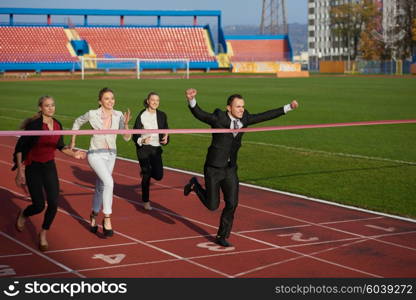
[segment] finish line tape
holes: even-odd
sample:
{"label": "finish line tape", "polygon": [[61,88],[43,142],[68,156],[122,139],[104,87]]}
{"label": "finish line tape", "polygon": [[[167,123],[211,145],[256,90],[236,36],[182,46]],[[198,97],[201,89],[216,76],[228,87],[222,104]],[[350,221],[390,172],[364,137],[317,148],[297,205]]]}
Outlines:
{"label": "finish line tape", "polygon": [[416,119],[412,119],[408,120],[394,120],[372,121],[359,122],[339,123],[300,125],[278,126],[251,128],[231,129],[153,129],[130,129],[108,130],[36,130],[0,131],[0,136],[33,136],[56,135],[84,135],[107,134],[150,134],[154,133],[165,134],[176,134],[199,133],[228,133],[251,132],[276,131],[285,130],[310,129],[315,128],[347,127],[352,126],[380,125],[397,124],[416,123]]}

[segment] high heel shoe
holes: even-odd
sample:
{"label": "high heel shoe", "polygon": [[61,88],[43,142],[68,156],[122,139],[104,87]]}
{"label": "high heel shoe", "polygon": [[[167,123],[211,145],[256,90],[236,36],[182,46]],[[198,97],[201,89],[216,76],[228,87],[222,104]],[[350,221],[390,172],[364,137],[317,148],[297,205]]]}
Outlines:
{"label": "high heel shoe", "polygon": [[113,230],[111,229],[106,229],[105,226],[105,219],[110,219],[110,217],[104,217],[103,221],[102,222],[103,232],[104,236],[109,237],[113,236]]}
{"label": "high heel shoe", "polygon": [[18,231],[21,232],[24,230],[25,220],[26,222],[26,217],[24,217],[23,212],[24,210],[22,209],[19,213],[16,220],[15,226]]}
{"label": "high heel shoe", "polygon": [[[93,210],[90,215],[90,228],[90,232],[95,233],[97,233],[98,229],[98,225],[96,223],[95,217],[98,216],[98,213],[95,213]],[[94,220],[94,226],[91,225],[93,222]]]}
{"label": "high heel shoe", "polygon": [[48,249],[48,243],[45,238],[46,243],[42,243],[41,234],[40,232],[39,234],[39,244],[38,246],[40,251],[43,252],[47,251]]}

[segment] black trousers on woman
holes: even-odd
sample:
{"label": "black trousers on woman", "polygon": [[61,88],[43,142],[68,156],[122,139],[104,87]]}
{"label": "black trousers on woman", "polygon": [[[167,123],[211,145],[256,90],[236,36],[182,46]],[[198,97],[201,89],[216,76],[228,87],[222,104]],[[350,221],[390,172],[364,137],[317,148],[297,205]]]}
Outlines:
{"label": "black trousers on woman", "polygon": [[161,147],[157,147],[149,145],[143,145],[142,147],[138,148],[137,153],[139,162],[141,169],[141,173],[142,179],[141,183],[142,195],[142,200],[145,202],[149,202],[149,190],[151,177],[159,182],[163,177],[163,165],[161,153],[163,152]]}
{"label": "black trousers on woman", "polygon": [[44,216],[44,220],[42,225],[42,229],[48,230],[50,227],[55,217],[58,208],[59,188],[59,183],[56,166],[54,160],[52,160],[44,163],[34,162],[25,168],[26,183],[33,203],[25,209],[23,214],[26,218],[41,213],[45,207],[45,203],[44,194],[46,194],[46,201],[48,205]]}

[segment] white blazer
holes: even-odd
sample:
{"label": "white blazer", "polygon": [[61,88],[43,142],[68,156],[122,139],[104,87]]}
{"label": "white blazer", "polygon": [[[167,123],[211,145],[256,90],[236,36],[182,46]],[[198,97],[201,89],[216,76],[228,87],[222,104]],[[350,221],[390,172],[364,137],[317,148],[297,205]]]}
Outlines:
{"label": "white blazer", "polygon": [[[102,108],[97,108],[99,109],[89,111],[84,114],[76,119],[73,124],[72,130],[79,130],[85,123],[89,122],[92,128],[96,130],[100,130],[103,129],[102,112]],[[117,134],[98,134],[91,137],[90,143],[89,152],[95,152],[96,150],[109,149],[116,152],[116,142]],[[116,110],[112,110],[112,116],[111,129],[124,129],[124,117],[122,112]]]}

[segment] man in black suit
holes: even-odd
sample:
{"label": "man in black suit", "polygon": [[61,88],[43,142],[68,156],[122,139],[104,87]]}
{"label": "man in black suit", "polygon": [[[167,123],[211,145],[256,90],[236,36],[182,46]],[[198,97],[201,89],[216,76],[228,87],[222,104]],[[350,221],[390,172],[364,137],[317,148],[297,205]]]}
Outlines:
{"label": "man in black suit", "polygon": [[[222,213],[219,227],[216,239],[216,243],[224,247],[229,247],[232,245],[227,240],[231,232],[234,216],[238,203],[239,180],[237,173],[237,154],[241,144],[243,133],[212,133],[212,141],[207,154],[204,167],[205,190],[199,183],[196,177],[192,177],[189,182],[184,188],[184,195],[188,196],[191,191],[195,192],[202,203],[210,210],[215,210],[219,207],[220,193],[220,188],[224,194],[225,207]],[[270,110],[259,114],[251,114],[245,110],[243,97],[237,94],[231,95],[227,101],[226,111],[222,111],[218,108],[212,113],[205,112],[200,108],[196,102],[195,97],[198,92],[194,89],[188,89],[185,94],[192,114],[199,120],[210,125],[213,128],[226,128],[235,129],[244,128],[250,125],[269,120],[279,117],[298,107],[298,102],[294,99],[291,103],[277,109]]]}

